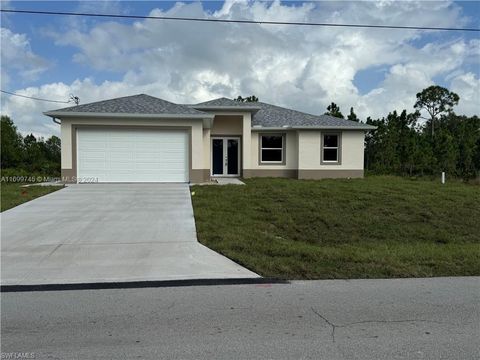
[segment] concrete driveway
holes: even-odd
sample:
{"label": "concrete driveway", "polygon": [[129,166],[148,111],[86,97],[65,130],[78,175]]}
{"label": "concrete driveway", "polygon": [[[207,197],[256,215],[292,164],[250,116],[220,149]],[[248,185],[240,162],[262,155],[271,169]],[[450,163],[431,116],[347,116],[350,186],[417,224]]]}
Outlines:
{"label": "concrete driveway", "polygon": [[188,184],[86,184],[73,185],[1,213],[1,285],[84,283],[159,280],[258,277],[256,274],[198,243]]}

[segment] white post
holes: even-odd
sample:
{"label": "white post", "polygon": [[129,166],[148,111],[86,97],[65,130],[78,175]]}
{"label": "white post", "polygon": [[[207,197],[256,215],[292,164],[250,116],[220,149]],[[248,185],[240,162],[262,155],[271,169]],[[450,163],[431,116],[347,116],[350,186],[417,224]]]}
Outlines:
{"label": "white post", "polygon": [[445,172],[442,172],[441,179],[441,183],[444,184],[445,184]]}
{"label": "white post", "polygon": [[252,168],[251,163],[252,152],[251,147],[251,140],[252,136],[251,127],[251,113],[244,113],[243,116],[242,143],[241,150],[243,155],[242,158],[242,169],[250,170]]}

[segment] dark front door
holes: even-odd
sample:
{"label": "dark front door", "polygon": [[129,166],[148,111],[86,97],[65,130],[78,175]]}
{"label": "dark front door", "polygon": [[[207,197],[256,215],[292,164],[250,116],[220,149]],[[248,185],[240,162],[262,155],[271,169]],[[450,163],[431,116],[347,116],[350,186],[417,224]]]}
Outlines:
{"label": "dark front door", "polygon": [[212,175],[223,175],[224,169],[224,152],[223,139],[214,138],[213,140],[212,138]]}
{"label": "dark front door", "polygon": [[239,176],[240,160],[240,143],[239,138],[231,137],[214,137],[212,140],[212,176]]}

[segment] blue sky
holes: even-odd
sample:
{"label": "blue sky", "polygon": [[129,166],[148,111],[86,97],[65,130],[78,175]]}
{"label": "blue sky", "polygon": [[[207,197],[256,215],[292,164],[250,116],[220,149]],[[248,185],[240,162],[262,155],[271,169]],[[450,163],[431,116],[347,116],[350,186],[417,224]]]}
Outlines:
{"label": "blue sky", "polygon": [[[456,89],[464,101],[460,110],[467,114],[479,113],[480,43],[478,32],[425,32],[406,30],[380,30],[291,28],[242,25],[225,25],[172,22],[87,18],[2,13],[2,89],[29,95],[64,100],[70,92],[78,95],[83,103],[116,96],[144,92],[172,101],[187,102],[206,100],[213,97],[257,94],[260,99],[314,113],[321,113],[329,102],[336,101],[344,109],[353,106],[361,116],[385,116],[389,111],[409,107],[415,94],[422,87],[433,83]],[[1,1],[2,9],[89,12],[143,15],[164,13],[170,16],[208,16],[226,18],[389,24],[394,25],[466,27],[480,28],[480,6],[478,2],[405,2],[389,3],[341,2],[224,3],[220,2],[122,2]],[[46,134],[58,132],[50,123],[47,127],[38,116],[45,108],[55,108],[55,104],[26,105],[23,100],[2,96],[2,112],[9,112],[22,131]]]}
{"label": "blue sky", "polygon": [[[46,36],[43,30],[56,26],[65,27],[72,18],[66,17],[49,16],[43,15],[19,14],[2,14],[2,23],[6,24],[9,29],[16,33],[27,34],[31,45],[32,51],[42,57],[50,60],[56,64],[40,78],[36,80],[22,81],[15,81],[9,84],[7,91],[20,89],[26,86],[36,86],[46,82],[54,82],[58,81],[71,82],[78,78],[93,77],[98,81],[117,80],[121,79],[121,73],[99,71],[87,66],[78,66],[71,61],[76,49],[70,45],[60,48],[53,43],[51,39]],[[2,8],[20,10],[71,12],[77,12],[85,10],[85,3],[90,3],[92,7],[83,12],[96,12],[95,7],[96,1],[81,2],[73,1],[11,1],[2,4]],[[107,11],[107,13],[141,15],[148,15],[152,9],[157,8],[168,10],[175,5],[176,1],[162,1],[158,2],[148,1],[125,1],[120,3],[118,11]],[[219,1],[208,1],[203,3],[204,10],[215,11],[221,8],[223,3]],[[92,26],[106,20],[93,18],[87,18],[87,23]],[[117,23],[132,24],[135,20],[125,19],[114,19]],[[183,3],[193,3],[187,0]],[[295,1],[288,4],[293,6]]]}

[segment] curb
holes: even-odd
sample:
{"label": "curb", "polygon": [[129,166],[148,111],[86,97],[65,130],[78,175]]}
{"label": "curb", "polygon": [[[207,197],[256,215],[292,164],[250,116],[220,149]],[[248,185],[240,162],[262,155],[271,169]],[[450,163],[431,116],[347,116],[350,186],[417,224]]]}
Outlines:
{"label": "curb", "polygon": [[26,285],[0,285],[0,293],[15,292],[51,291],[86,290],[115,289],[146,288],[173,287],[204,286],[237,285],[264,284],[287,284],[291,283],[287,280],[268,278],[229,278],[225,279],[197,279],[175,280],[145,281],[117,282],[74,283],[72,284],[48,284]]}

